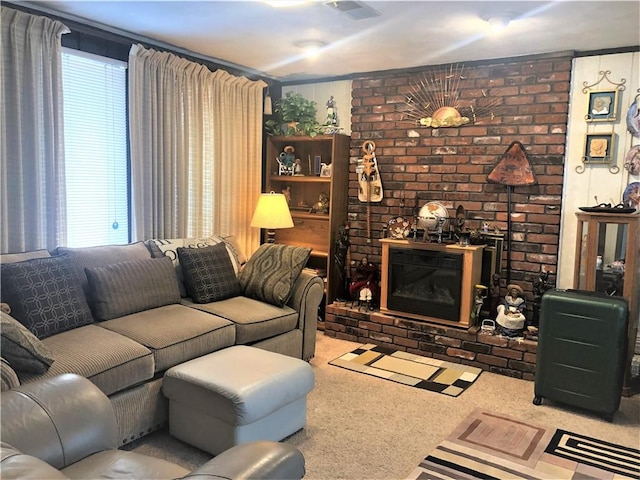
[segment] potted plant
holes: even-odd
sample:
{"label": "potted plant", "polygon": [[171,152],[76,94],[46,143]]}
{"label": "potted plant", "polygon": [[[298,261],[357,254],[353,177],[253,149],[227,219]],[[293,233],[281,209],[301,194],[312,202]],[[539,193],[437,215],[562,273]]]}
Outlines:
{"label": "potted plant", "polygon": [[284,97],[274,102],[273,117],[265,122],[265,128],[268,134],[275,135],[307,135],[313,137],[317,135],[321,130],[321,126],[316,119],[316,102],[304,98],[300,93],[287,92]]}

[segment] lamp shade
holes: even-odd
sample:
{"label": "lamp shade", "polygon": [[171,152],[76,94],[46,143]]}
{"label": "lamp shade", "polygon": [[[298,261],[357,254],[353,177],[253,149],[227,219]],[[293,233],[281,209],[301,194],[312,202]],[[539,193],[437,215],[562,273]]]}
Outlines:
{"label": "lamp shade", "polygon": [[292,228],[294,225],[285,196],[282,194],[271,192],[261,194],[250,224],[251,227],[255,227],[269,229]]}

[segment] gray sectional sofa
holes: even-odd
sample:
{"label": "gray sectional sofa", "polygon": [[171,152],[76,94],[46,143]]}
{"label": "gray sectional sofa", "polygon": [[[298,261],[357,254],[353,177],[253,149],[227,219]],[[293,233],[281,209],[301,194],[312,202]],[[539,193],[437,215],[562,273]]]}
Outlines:
{"label": "gray sectional sofa", "polygon": [[[168,400],[161,394],[162,374],[171,367],[200,356],[234,345],[248,345],[307,360],[314,356],[318,307],[323,297],[323,281],[303,270],[309,250],[281,245],[262,245],[247,262],[229,237],[210,237],[199,241],[178,239],[84,248],[59,248],[53,252],[42,251],[2,256],[1,301],[11,309],[11,317],[3,313],[2,389],[66,373],[75,373],[88,379],[110,398],[118,422],[120,446],[150,432],[167,422]],[[8,336],[21,329],[28,331],[21,345],[10,345],[36,357],[13,362],[5,356],[5,346],[17,340]]]}

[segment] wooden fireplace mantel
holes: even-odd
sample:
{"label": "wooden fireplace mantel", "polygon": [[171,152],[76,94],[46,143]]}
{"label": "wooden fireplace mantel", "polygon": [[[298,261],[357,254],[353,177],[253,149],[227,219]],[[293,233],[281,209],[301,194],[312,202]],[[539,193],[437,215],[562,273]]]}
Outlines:
{"label": "wooden fireplace mantel", "polygon": [[[475,285],[480,283],[482,266],[482,253],[484,245],[459,246],[458,244],[448,244],[417,241],[385,239],[381,239],[382,247],[382,270],[380,304],[381,312],[388,313],[413,319],[467,328],[474,324],[471,315],[474,304]],[[399,249],[414,249],[446,252],[452,254],[458,254],[463,256],[462,275],[462,286],[459,322],[439,318],[392,310],[387,308],[388,293],[387,292],[389,281],[388,275],[389,253],[390,248]]]}

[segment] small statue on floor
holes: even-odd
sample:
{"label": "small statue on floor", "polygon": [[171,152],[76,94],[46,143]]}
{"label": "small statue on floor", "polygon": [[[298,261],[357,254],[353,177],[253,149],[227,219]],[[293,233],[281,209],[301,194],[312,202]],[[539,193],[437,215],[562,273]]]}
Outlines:
{"label": "small statue on floor", "polygon": [[513,337],[520,336],[523,332],[526,319],[524,312],[526,308],[523,289],[519,285],[513,284],[507,285],[507,294],[504,299],[504,303],[497,306],[498,314],[496,318],[496,322],[501,328],[502,334],[509,337]]}
{"label": "small statue on floor", "polygon": [[481,312],[487,298],[488,291],[487,287],[481,284],[476,284],[475,287],[474,306],[474,310],[472,313],[472,319],[475,324],[480,323]]}
{"label": "small statue on floor", "polygon": [[500,303],[500,278],[499,274],[493,274],[492,279],[492,283],[489,289],[489,304],[488,306],[489,310],[488,317],[495,320],[497,313],[497,308]]}
{"label": "small statue on floor", "polygon": [[347,261],[350,244],[349,235],[349,224],[347,223],[340,227],[338,237],[336,241],[336,251],[334,258],[340,279],[338,287],[336,301],[344,302],[347,296],[348,286]]}
{"label": "small statue on floor", "polygon": [[377,301],[379,294],[379,289],[378,282],[379,278],[377,266],[369,262],[365,255],[357,267],[350,284],[349,291],[353,302],[358,301],[358,308],[362,306],[372,311],[375,300]]}
{"label": "small statue on floor", "polygon": [[534,302],[533,303],[533,316],[530,324],[526,325],[528,329],[536,331],[536,333],[539,326],[540,307],[543,294],[552,287],[549,284],[549,278],[550,272],[546,271],[543,269],[539,277],[533,281]]}

